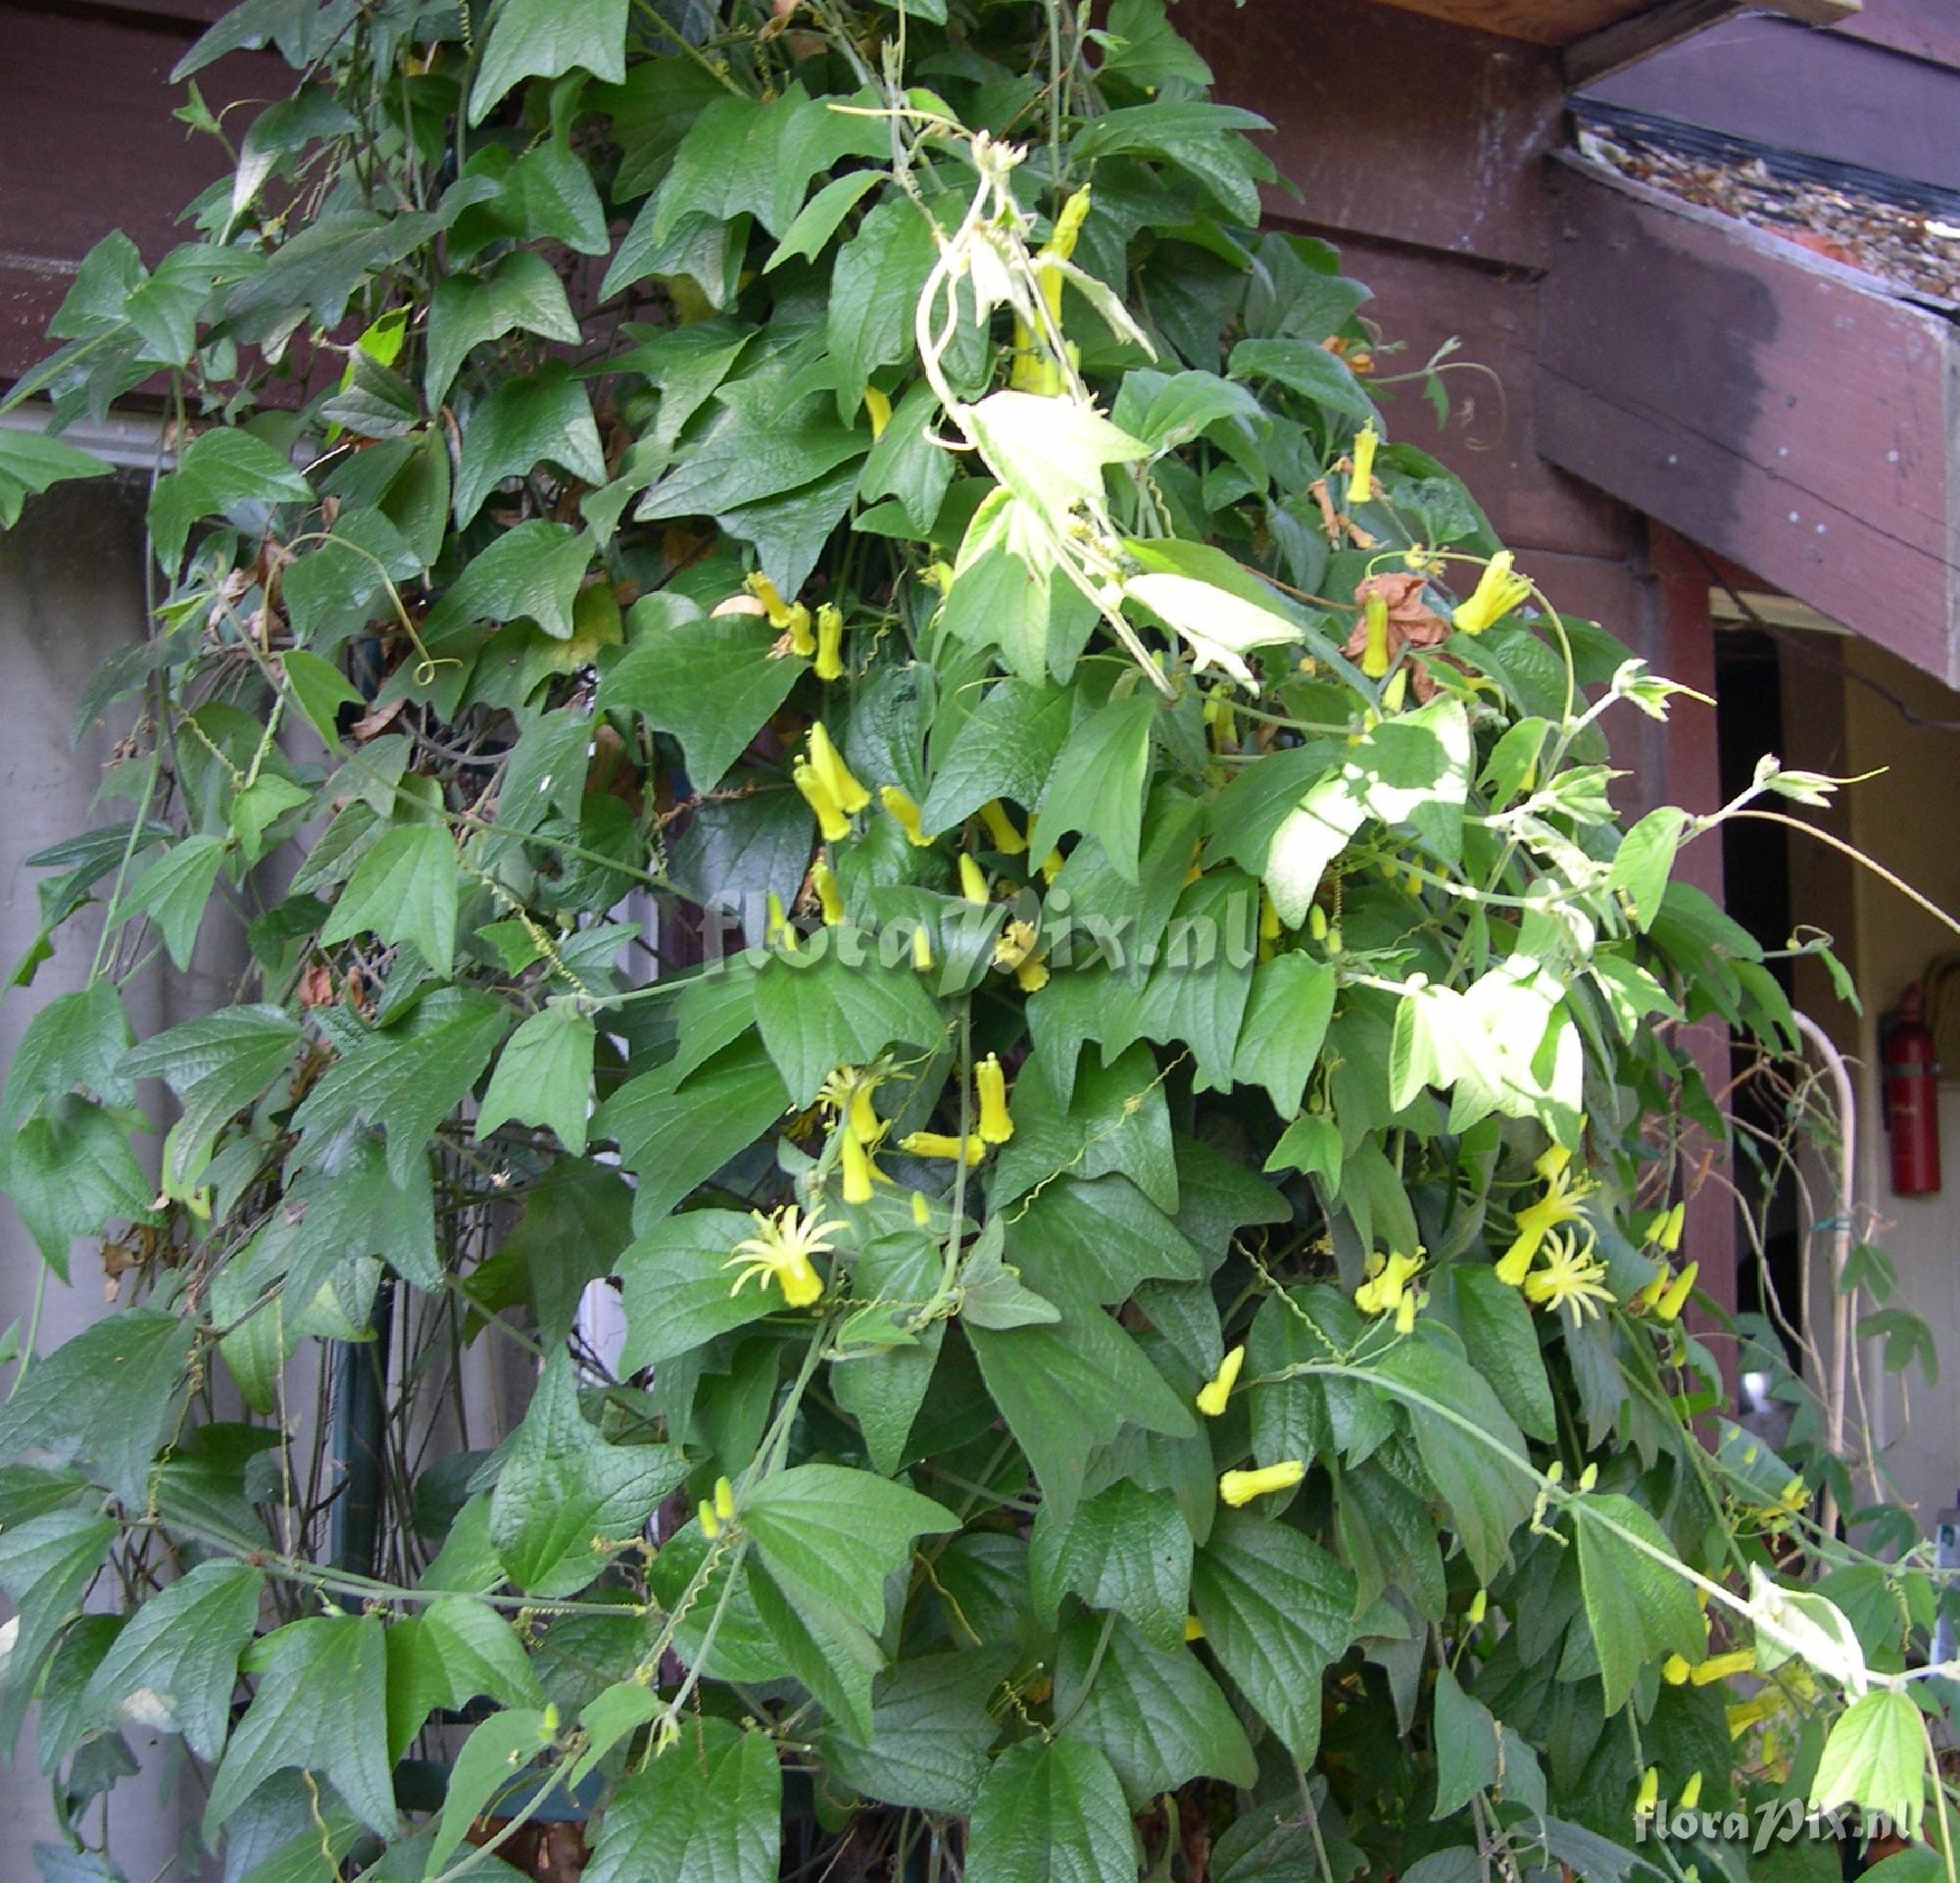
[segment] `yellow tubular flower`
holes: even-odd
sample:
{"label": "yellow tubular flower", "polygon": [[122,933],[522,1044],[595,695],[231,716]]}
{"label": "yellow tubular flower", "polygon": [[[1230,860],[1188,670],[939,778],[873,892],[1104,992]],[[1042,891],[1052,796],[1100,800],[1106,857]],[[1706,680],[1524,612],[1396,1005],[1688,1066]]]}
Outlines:
{"label": "yellow tubular flower", "polygon": [[732,1485],[728,1477],[723,1475],[718,1477],[713,1488],[713,1507],[716,1515],[724,1520],[732,1518],[735,1513]]}
{"label": "yellow tubular flower", "polygon": [[869,420],[874,442],[881,438],[890,421],[893,409],[889,398],[874,385],[866,385],[864,392],[864,404]]}
{"label": "yellow tubular flower", "polygon": [[1688,1263],[1657,1302],[1655,1309],[1655,1319],[1665,1324],[1677,1320],[1693,1287],[1698,1274],[1698,1261]]}
{"label": "yellow tubular flower", "polygon": [[820,858],[811,866],[810,876],[811,884],[817,896],[824,923],[835,926],[845,919],[845,907],[838,889],[835,874],[827,861]]}
{"label": "yellow tubular flower", "polygon": [[1302,1460],[1291,1460],[1260,1468],[1246,1470],[1229,1470],[1220,1476],[1218,1488],[1220,1499],[1230,1507],[1240,1508],[1259,1497],[1292,1489],[1303,1480],[1306,1467]]}
{"label": "yellow tubular flower", "polygon": [[1497,1265],[1498,1277],[1512,1287],[1521,1285],[1542,1244],[1551,1231],[1565,1224],[1584,1221],[1581,1204],[1597,1186],[1590,1177],[1572,1172],[1560,1146],[1553,1149],[1561,1153],[1555,1161],[1551,1151],[1540,1159],[1541,1172],[1548,1179],[1544,1195],[1516,1214],[1516,1237]]}
{"label": "yellow tubular flower", "polygon": [[929,1204],[923,1193],[913,1190],[911,1197],[911,1212],[915,1225],[922,1228],[929,1225],[931,1217]]}
{"label": "yellow tubular flower", "polygon": [[1703,1781],[1701,1771],[1695,1770],[1684,1784],[1679,1799],[1680,1808],[1692,1811],[1697,1808],[1701,1794]]}
{"label": "yellow tubular flower", "polygon": [[922,922],[913,927],[911,938],[911,957],[914,969],[920,972],[930,971],[934,964],[929,930]]}
{"label": "yellow tubular flower", "polygon": [[771,626],[781,629],[790,622],[791,609],[768,576],[756,570],[746,577],[744,585],[748,592],[761,602]]}
{"label": "yellow tubular flower", "polygon": [[970,854],[962,852],[958,859],[958,871],[962,896],[970,903],[984,906],[990,899],[985,877],[978,865]]}
{"label": "yellow tubular flower", "polygon": [[981,806],[979,814],[999,851],[1006,855],[1019,855],[1027,850],[1026,836],[1016,829],[999,800],[991,800]]}
{"label": "yellow tubular flower", "polygon": [[1040,867],[1040,871],[1046,883],[1052,886],[1062,868],[1064,859],[1058,849],[1051,851]]}
{"label": "yellow tubular flower", "polygon": [[1651,1814],[1656,1809],[1658,1801],[1658,1766],[1648,1765],[1642,1774],[1637,1795],[1634,1809],[1637,1816]]}
{"label": "yellow tubular flower", "polygon": [[852,772],[831,739],[822,721],[817,720],[809,728],[807,740],[809,764],[845,813],[854,815],[867,808],[870,802],[870,793]]}
{"label": "yellow tubular flower", "polygon": [[1206,1417],[1217,1417],[1224,1412],[1231,1393],[1243,1367],[1247,1350],[1242,1343],[1225,1354],[1215,1374],[1197,1394],[1195,1403],[1198,1410]]}
{"label": "yellow tubular flower", "polygon": [[1262,888],[1260,894],[1260,909],[1257,930],[1259,940],[1272,941],[1277,940],[1282,932],[1281,919],[1269,892]]}
{"label": "yellow tubular flower", "polygon": [[698,1506],[698,1520],[705,1537],[711,1540],[719,1535],[721,1525],[710,1503],[705,1500]]}
{"label": "yellow tubular flower", "polygon": [[842,678],[844,669],[841,654],[843,619],[841,612],[834,604],[819,605],[816,617],[817,641],[816,646],[815,671],[818,678],[827,681]]}
{"label": "yellow tubular flower", "polygon": [[1681,1686],[1688,1683],[1691,1670],[1690,1663],[1678,1653],[1670,1655],[1662,1664],[1661,1675],[1664,1682],[1672,1686]]}
{"label": "yellow tubular flower", "polygon": [[1528,579],[1513,573],[1514,555],[1506,549],[1494,556],[1484,570],[1473,594],[1453,611],[1452,625],[1458,631],[1473,635],[1481,634],[1496,620],[1516,608],[1530,596],[1533,587]]}
{"label": "yellow tubular flower", "polygon": [[846,1131],[842,1142],[843,1197],[847,1205],[860,1206],[870,1203],[872,1195],[872,1168],[868,1153],[854,1131]]}
{"label": "yellow tubular flower", "polygon": [[1420,1297],[1413,1291],[1403,1295],[1397,1306],[1395,1316],[1396,1331],[1401,1335],[1408,1335],[1413,1329],[1419,1303],[1427,1297]]}
{"label": "yellow tubular flower", "polygon": [[1348,501],[1350,507],[1371,501],[1373,488],[1372,469],[1380,439],[1371,420],[1354,437],[1352,455],[1352,470],[1348,484]]}
{"label": "yellow tubular flower", "polygon": [[1378,680],[1387,675],[1391,664],[1388,640],[1388,602],[1386,597],[1378,593],[1371,593],[1364,606],[1366,636],[1360,666],[1362,673],[1368,678]]}
{"label": "yellow tubular flower", "polygon": [[914,800],[898,785],[884,785],[880,791],[880,798],[885,809],[901,825],[912,847],[929,847],[934,840],[922,830],[920,809]]}
{"label": "yellow tubular flower", "polygon": [[866,1080],[858,1083],[852,1092],[847,1113],[848,1126],[853,1136],[868,1150],[877,1143],[885,1128],[878,1116],[872,1100],[872,1084]]}
{"label": "yellow tubular flower", "polygon": [[970,1134],[962,1141],[954,1135],[929,1131],[914,1131],[900,1141],[899,1150],[913,1156],[956,1161],[963,1157],[968,1165],[979,1164],[985,1156],[986,1146],[977,1135]]}
{"label": "yellow tubular flower", "polygon": [[815,642],[811,632],[809,612],[807,606],[799,603],[789,610],[785,625],[790,639],[791,654],[807,659],[815,653]]}
{"label": "yellow tubular flower", "polygon": [[1671,1284],[1672,1276],[1668,1268],[1662,1267],[1652,1279],[1635,1295],[1630,1306],[1638,1311],[1650,1311],[1655,1308]]}
{"label": "yellow tubular flower", "polygon": [[975,1079],[979,1102],[978,1135],[987,1144],[999,1146],[1008,1142],[1014,1131],[1008,1110],[1004,1072],[996,1054],[990,1053],[975,1068]]}
{"label": "yellow tubular flower", "polygon": [[1704,1686],[1728,1679],[1736,1675],[1754,1671],[1756,1663],[1754,1649],[1742,1649],[1712,1657],[1690,1670],[1690,1679],[1693,1686]]}
{"label": "yellow tubular flower", "polygon": [[1658,1228],[1655,1239],[1663,1250],[1671,1255],[1678,1251],[1685,1221],[1685,1201],[1677,1201],[1667,1213]]}
{"label": "yellow tubular flower", "polygon": [[1781,1710],[1785,1703],[1783,1694],[1774,1686],[1769,1686],[1749,1701],[1729,1706],[1724,1710],[1731,1739],[1739,1738],[1753,1725]]}
{"label": "yellow tubular flower", "polygon": [[822,839],[828,843],[838,842],[852,834],[852,824],[834,795],[808,761],[799,758],[792,767],[793,783],[816,816]]}
{"label": "yellow tubular flower", "polygon": [[749,1280],[758,1279],[764,1287],[772,1279],[781,1289],[788,1306],[807,1307],[820,1299],[824,1284],[809,1258],[832,1251],[828,1225],[818,1210],[806,1215],[793,1204],[768,1214],[751,1212],[758,1233],[738,1244],[722,1266],[740,1268],[730,1293],[738,1295]]}
{"label": "yellow tubular flower", "polygon": [[1570,1230],[1551,1235],[1546,1241],[1544,1265],[1525,1278],[1521,1286],[1527,1299],[1538,1306],[1567,1313],[1575,1327],[1585,1316],[1597,1317],[1599,1302],[1611,1304],[1615,1298],[1605,1283],[1606,1265],[1591,1253],[1591,1243],[1583,1253]]}

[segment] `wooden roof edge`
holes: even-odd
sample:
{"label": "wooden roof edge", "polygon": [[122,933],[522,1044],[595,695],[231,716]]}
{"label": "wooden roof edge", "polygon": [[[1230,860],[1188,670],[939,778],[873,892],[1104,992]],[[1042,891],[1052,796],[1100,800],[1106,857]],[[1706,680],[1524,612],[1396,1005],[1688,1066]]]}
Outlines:
{"label": "wooden roof edge", "polygon": [[1960,323],[1960,302],[1921,292],[1901,283],[1838,261],[1723,211],[1688,201],[1669,192],[1639,181],[1575,150],[1561,149],[1546,154],[1556,167],[1641,203],[1723,233],[1727,238],[1769,259],[1838,280],[1865,293],[1880,295],[1923,310]]}
{"label": "wooden roof edge", "polygon": [[[1661,0],[1658,4],[1586,34],[1564,46],[1563,61],[1567,84],[1573,88],[1591,84],[1672,44],[1750,9],[1739,0]],[[1849,20],[1862,10],[1862,0],[1753,0],[1753,9],[1774,13],[1806,25],[1826,27]]]}

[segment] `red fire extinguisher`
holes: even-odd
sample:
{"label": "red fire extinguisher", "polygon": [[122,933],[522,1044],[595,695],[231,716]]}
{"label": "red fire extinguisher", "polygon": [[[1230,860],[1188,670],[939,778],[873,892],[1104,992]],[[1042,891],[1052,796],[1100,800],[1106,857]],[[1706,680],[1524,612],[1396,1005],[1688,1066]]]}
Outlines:
{"label": "red fire extinguisher", "polygon": [[1903,994],[1896,1018],[1886,1035],[1883,1048],[1885,1114],[1890,1140],[1891,1186],[1896,1195],[1917,1196],[1937,1193],[1941,1188],[1937,1105],[1939,1072],[1934,1036],[1921,1017],[1922,992],[1916,983]]}

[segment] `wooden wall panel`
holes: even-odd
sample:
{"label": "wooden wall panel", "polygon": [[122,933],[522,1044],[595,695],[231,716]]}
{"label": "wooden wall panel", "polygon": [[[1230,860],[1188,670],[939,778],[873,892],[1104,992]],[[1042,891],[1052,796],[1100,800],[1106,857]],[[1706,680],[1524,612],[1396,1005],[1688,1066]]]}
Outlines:
{"label": "wooden wall panel", "polygon": [[1544,189],[1537,159],[1562,133],[1563,82],[1557,53],[1456,27],[1364,0],[1312,0],[1312,5],[1259,4],[1240,9],[1229,0],[1181,0],[1176,23],[1213,65],[1218,97],[1265,114],[1278,128],[1263,144],[1301,196],[1269,193],[1273,213],[1324,230],[1355,233],[1506,266],[1542,267]]}
{"label": "wooden wall panel", "polygon": [[1558,196],[1559,263],[1544,282],[1535,405],[1540,448],[1556,464],[1735,561],[1950,684],[1960,676],[1960,521],[1952,464],[1960,351],[1948,319],[1882,292],[1868,279],[1762,232],[1574,165],[1563,165]]}

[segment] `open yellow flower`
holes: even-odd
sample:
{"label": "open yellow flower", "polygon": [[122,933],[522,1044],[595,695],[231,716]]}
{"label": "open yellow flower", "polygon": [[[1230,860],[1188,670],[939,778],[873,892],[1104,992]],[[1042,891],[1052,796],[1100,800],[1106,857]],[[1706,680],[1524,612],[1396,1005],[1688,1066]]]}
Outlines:
{"label": "open yellow flower", "polygon": [[1357,1290],[1354,1299],[1356,1308],[1370,1315],[1397,1313],[1410,1293],[1409,1284],[1422,1268],[1420,1254],[1406,1255],[1395,1253],[1383,1260],[1379,1255],[1369,1258],[1369,1276]]}
{"label": "open yellow flower", "polygon": [[1575,1325],[1586,1315],[1597,1317],[1599,1302],[1613,1303],[1615,1297],[1605,1283],[1606,1265],[1592,1254],[1590,1240],[1583,1252],[1575,1235],[1568,1230],[1550,1234],[1544,1244],[1544,1264],[1525,1277],[1522,1286],[1526,1298],[1538,1306],[1567,1313]]}
{"label": "open yellow flower", "polygon": [[1485,568],[1471,596],[1453,610],[1452,626],[1457,631],[1472,635],[1480,634],[1526,600],[1532,592],[1532,582],[1513,571],[1514,555],[1506,549],[1495,554]]}
{"label": "open yellow flower", "polygon": [[1220,1476],[1218,1488],[1220,1499],[1229,1506],[1240,1508],[1259,1497],[1292,1489],[1301,1482],[1305,1474],[1305,1465],[1302,1460],[1291,1460],[1263,1467],[1247,1470],[1229,1470]]}
{"label": "open yellow flower", "polygon": [[788,1205],[770,1214],[751,1212],[759,1233],[740,1242],[723,1265],[740,1267],[730,1292],[737,1295],[752,1278],[765,1287],[773,1280],[780,1288],[789,1307],[807,1307],[820,1299],[825,1284],[810,1261],[811,1256],[828,1253],[833,1249],[820,1209],[806,1215],[798,1206]]}
{"label": "open yellow flower", "polygon": [[1570,1169],[1569,1153],[1556,1146],[1540,1159],[1537,1167],[1547,1183],[1544,1196],[1516,1214],[1516,1236],[1496,1267],[1497,1276],[1510,1286],[1521,1286],[1542,1245],[1552,1231],[1566,1224],[1584,1221],[1583,1203],[1597,1187],[1593,1179]]}

